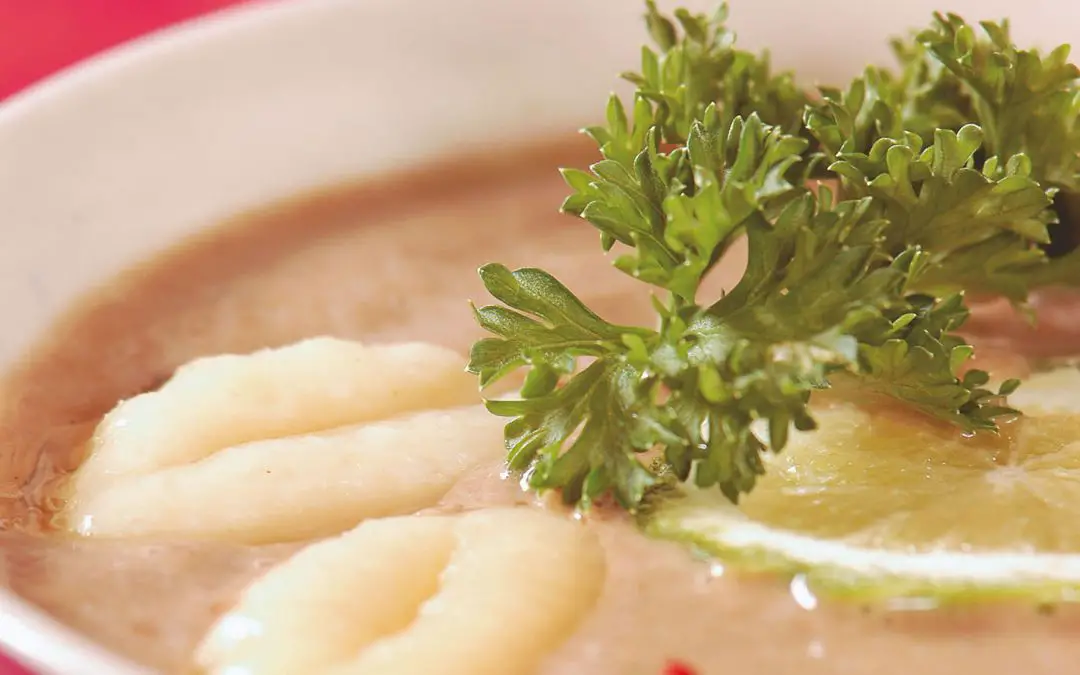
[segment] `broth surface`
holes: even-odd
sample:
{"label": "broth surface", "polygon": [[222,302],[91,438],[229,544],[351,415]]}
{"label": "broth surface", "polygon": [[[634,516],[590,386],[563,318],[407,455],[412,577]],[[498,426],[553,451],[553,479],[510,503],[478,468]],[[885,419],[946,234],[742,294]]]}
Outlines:
{"label": "broth surface", "polygon": [[[543,267],[556,275],[603,317],[616,322],[651,321],[652,311],[640,285],[604,264],[595,230],[556,211],[567,191],[555,169],[559,165],[585,166],[594,156],[585,140],[551,144],[515,156],[514,165],[483,158],[311,195],[235,220],[122,275],[75,307],[7,378],[0,390],[0,573],[8,586],[72,626],[138,661],[170,672],[184,669],[193,648],[215,617],[230,606],[246,583],[301,545],[247,546],[190,542],[78,540],[49,533],[50,495],[80,460],[82,444],[96,423],[118,400],[157,387],[176,367],[197,356],[281,346],[317,334],[372,341],[426,340],[464,351],[480,335],[465,300],[488,300],[474,270],[487,261]],[[576,634],[548,659],[542,675],[631,675],[660,673],[669,658],[683,661],[701,672],[951,674],[962,668],[981,673],[1059,673],[1080,660],[1080,615],[1064,609],[1051,613],[1027,606],[898,612],[793,595],[788,579],[744,577],[697,559],[677,545],[644,539],[621,514],[599,509],[588,518],[607,548],[609,571],[603,598]],[[435,510],[469,509],[488,505],[536,502],[492,465],[468,475]],[[736,263],[718,270],[711,287],[730,286],[740,270]]]}

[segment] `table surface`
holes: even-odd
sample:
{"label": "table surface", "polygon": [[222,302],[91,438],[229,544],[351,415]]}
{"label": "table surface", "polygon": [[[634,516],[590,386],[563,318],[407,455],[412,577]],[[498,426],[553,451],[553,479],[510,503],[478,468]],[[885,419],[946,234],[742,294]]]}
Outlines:
{"label": "table surface", "polygon": [[[238,4],[240,0],[0,0],[0,100],[57,71],[73,64],[86,57],[163,26],[204,14],[229,5]],[[28,671],[0,654],[0,675],[33,675]]]}

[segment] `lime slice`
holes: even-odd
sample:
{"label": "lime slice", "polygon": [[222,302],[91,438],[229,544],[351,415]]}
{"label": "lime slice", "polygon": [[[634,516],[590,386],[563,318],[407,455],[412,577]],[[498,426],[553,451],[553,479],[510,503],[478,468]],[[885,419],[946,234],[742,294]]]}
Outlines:
{"label": "lime slice", "polygon": [[1044,602],[1080,601],[1080,370],[1064,369],[1032,377],[1010,401],[1027,414],[1004,426],[1002,435],[970,436],[889,410],[833,401],[818,410],[819,431],[795,434],[783,453],[768,458],[767,474],[737,508],[716,491],[684,487],[655,497],[640,518],[648,534],[685,542],[740,569],[800,574],[816,589],[862,598],[924,597],[940,601],[1014,596]]}

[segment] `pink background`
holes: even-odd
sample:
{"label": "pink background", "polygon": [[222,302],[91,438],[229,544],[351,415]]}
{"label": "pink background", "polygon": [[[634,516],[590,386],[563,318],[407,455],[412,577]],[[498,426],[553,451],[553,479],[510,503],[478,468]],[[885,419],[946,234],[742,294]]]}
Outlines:
{"label": "pink background", "polygon": [[238,0],[0,0],[0,99],[57,70],[72,64],[82,58],[164,25],[209,12],[228,5],[238,4]]}
{"label": "pink background", "polygon": [[[40,79],[79,60],[156,28],[235,4],[242,0],[0,0],[0,101]],[[27,671],[0,654],[0,675],[32,675]]]}

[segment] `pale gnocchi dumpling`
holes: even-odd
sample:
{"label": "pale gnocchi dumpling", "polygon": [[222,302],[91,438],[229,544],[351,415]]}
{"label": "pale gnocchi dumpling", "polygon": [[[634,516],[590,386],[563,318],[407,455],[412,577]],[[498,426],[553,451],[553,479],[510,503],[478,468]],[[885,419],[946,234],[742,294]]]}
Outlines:
{"label": "pale gnocchi dumpling", "polygon": [[181,367],[161,389],[122,402],[103,419],[92,438],[89,455],[72,479],[62,521],[69,529],[86,536],[170,535],[260,543],[303,539],[340,533],[366,518],[409,513],[436,503],[468,469],[502,456],[501,422],[481,407],[475,380],[463,371],[463,358],[450,350],[426,344],[365,345],[326,337],[243,356],[229,355],[199,359]]}
{"label": "pale gnocchi dumpling", "polygon": [[239,675],[527,675],[576,628],[598,599],[605,577],[604,551],[593,533],[581,523],[534,508],[499,508],[449,516],[407,516],[368,521],[339,537],[311,545],[252,584],[232,610],[216,622],[196,652],[196,662],[208,673]]}

